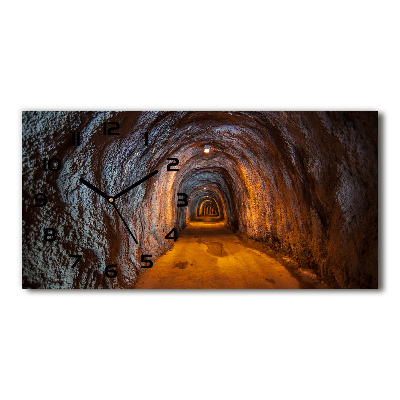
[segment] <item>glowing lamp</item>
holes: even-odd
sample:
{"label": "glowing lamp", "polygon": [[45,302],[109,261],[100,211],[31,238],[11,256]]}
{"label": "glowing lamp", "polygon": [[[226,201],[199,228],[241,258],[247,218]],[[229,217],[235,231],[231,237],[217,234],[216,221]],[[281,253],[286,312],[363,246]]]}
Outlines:
{"label": "glowing lamp", "polygon": [[209,145],[205,145],[204,148],[204,153],[208,154],[210,151],[210,146]]}

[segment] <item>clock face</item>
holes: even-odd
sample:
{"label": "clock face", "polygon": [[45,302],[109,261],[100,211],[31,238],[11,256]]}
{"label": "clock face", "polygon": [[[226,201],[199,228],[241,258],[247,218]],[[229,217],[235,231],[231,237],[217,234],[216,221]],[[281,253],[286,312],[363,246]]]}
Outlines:
{"label": "clock face", "polygon": [[[179,228],[175,225],[177,210],[185,214],[188,204],[188,195],[170,186],[179,170],[180,159],[174,154],[165,154],[154,161],[154,153],[159,154],[156,135],[152,134],[148,121],[138,112],[109,113],[81,112],[23,112],[23,288],[131,288],[140,272],[153,266],[154,259],[168,249],[179,238]],[[158,224],[156,213],[171,214],[168,223]],[[159,197],[167,199],[169,204],[161,204]],[[170,205],[172,212],[165,212]],[[132,215],[140,217],[133,220]]]}
{"label": "clock face", "polygon": [[378,174],[377,139],[378,115],[374,112],[70,112],[24,112],[22,116],[22,156],[23,188],[22,287],[27,288],[316,288],[322,287],[361,288],[377,287],[378,278],[377,257]]}

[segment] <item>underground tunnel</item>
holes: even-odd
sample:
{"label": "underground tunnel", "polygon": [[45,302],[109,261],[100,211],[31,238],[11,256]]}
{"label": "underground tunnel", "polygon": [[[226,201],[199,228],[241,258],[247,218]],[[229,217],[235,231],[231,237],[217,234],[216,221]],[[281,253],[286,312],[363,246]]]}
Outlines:
{"label": "underground tunnel", "polygon": [[56,289],[86,288],[378,288],[378,114],[373,112],[24,112],[22,116],[22,220],[22,288]]}

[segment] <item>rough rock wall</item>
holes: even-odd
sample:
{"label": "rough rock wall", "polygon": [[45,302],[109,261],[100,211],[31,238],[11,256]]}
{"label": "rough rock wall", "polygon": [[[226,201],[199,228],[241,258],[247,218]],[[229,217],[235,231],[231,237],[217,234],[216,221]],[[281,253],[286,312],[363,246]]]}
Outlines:
{"label": "rough rock wall", "polygon": [[[355,112],[49,112],[25,112],[23,116],[23,283],[24,287],[79,288],[133,287],[140,264],[140,254],[160,255],[174,244],[164,236],[174,227],[181,231],[193,213],[200,198],[207,194],[215,200],[222,211],[221,215],[232,228],[293,257],[301,264],[313,268],[326,280],[341,287],[377,287],[377,178],[377,113]],[[133,243],[111,205],[78,181],[83,177],[107,193],[115,194],[157,168],[159,173],[127,195],[118,199],[118,205],[140,244]],[[43,158],[56,157],[62,158],[62,169],[57,172],[44,172],[40,166]],[[104,121],[119,121],[119,136],[104,136],[101,131]],[[42,240],[43,228],[57,226],[59,233],[56,245]],[[33,195],[39,192],[48,193],[49,206],[38,208],[32,206]],[[121,268],[117,279],[111,280],[104,277],[104,266],[115,263]],[[65,267],[72,262],[69,255],[79,252],[83,254],[82,267],[76,270]],[[190,197],[189,208],[176,208],[177,193],[185,193]],[[70,144],[70,131],[81,131],[82,144],[73,148]],[[179,171],[167,171],[168,158],[179,158]],[[204,145],[212,146],[210,154],[203,154]],[[150,135],[147,147],[144,140],[145,131]]]}

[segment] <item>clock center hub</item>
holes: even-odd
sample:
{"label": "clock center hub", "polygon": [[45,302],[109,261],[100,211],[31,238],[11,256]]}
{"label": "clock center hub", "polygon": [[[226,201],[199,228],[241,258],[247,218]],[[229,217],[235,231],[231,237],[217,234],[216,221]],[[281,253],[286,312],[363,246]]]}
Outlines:
{"label": "clock center hub", "polygon": [[109,199],[110,204],[111,203],[115,200],[111,197]]}

